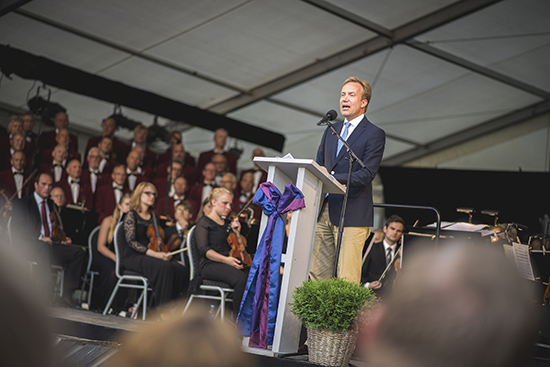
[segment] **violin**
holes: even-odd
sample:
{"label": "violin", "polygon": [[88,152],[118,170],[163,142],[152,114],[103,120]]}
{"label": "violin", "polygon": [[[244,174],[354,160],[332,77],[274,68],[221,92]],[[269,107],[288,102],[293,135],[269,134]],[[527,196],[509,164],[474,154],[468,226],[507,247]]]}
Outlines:
{"label": "violin", "polygon": [[63,225],[61,219],[59,211],[56,205],[53,205],[54,210],[50,212],[50,219],[52,227],[51,240],[55,243],[61,243],[67,241],[67,237],[64,231]]}
{"label": "violin", "polygon": [[239,259],[244,266],[250,267],[252,264],[252,259],[250,254],[246,250],[246,239],[242,236],[233,228],[233,233],[230,233],[227,239],[228,242],[231,247],[230,251],[229,256]]}
{"label": "violin", "polygon": [[153,225],[150,225],[147,229],[147,234],[149,238],[149,243],[148,248],[156,252],[163,252],[167,253],[175,250],[181,246],[182,241],[180,237],[176,234],[172,235],[166,244],[164,243],[163,239],[165,235],[163,228],[158,226],[155,214],[152,214],[153,218]]}

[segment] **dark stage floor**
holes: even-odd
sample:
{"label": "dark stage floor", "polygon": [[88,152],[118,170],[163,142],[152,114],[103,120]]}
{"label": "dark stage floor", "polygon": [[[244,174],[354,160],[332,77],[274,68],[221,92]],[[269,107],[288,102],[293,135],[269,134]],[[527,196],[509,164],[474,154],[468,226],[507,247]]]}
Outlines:
{"label": "dark stage floor", "polygon": [[[144,321],[110,315],[105,316],[101,314],[83,310],[63,308],[52,308],[50,312],[54,320],[54,330],[56,338],[55,354],[59,361],[58,365],[65,367],[102,367],[117,351],[119,347],[117,340],[121,333],[134,331],[145,323],[154,321]],[[315,366],[308,363],[307,354],[279,357],[254,356],[257,360],[257,367],[294,367]],[[550,366],[550,345],[540,342],[536,347],[532,358],[526,367],[535,367]],[[351,366],[366,366],[361,362],[352,358]]]}
{"label": "dark stage floor", "polygon": [[[148,321],[135,320],[112,315],[105,315],[83,310],[63,308],[52,308],[50,312],[54,320],[54,330],[57,336],[56,343],[56,356],[62,366],[80,367],[105,366],[109,358],[116,353],[119,347],[117,341],[121,334],[127,331],[132,332]],[[254,356],[257,360],[257,367],[273,367],[314,366],[308,362],[306,354],[283,357]]]}

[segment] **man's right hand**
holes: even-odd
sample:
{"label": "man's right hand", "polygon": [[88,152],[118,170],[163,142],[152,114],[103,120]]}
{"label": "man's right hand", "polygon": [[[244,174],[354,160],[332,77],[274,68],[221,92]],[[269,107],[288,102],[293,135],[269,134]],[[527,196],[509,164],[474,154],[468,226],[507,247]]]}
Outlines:
{"label": "man's right hand", "polygon": [[380,281],[376,281],[369,283],[369,284],[368,288],[371,289],[380,289],[382,285]]}
{"label": "man's right hand", "polygon": [[42,236],[40,237],[40,241],[42,241],[48,243],[49,245],[53,245],[53,241],[52,241],[51,237],[49,237]]}

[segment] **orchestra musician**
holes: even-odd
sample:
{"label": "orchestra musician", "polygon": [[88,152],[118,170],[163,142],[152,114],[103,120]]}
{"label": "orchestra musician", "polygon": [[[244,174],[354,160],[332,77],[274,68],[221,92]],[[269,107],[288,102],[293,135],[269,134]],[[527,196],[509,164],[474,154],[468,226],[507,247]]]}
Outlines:
{"label": "orchestra musician", "polygon": [[244,267],[240,259],[229,256],[231,248],[228,242],[229,229],[233,229],[238,237],[240,234],[240,223],[237,218],[231,222],[227,217],[231,211],[231,205],[233,201],[232,193],[225,188],[215,188],[210,194],[208,200],[212,206],[212,210],[197,221],[194,233],[198,250],[201,257],[200,264],[202,276],[206,279],[224,282],[234,289],[233,302],[233,309],[235,318],[238,314],[248,275],[248,269]]}
{"label": "orchestra musician", "polygon": [[[130,204],[131,194],[125,192],[116,206],[112,214],[104,218],[101,223],[97,243],[97,247],[93,249],[92,266],[99,271],[96,278],[97,292],[97,296],[92,299],[91,309],[101,310],[107,303],[109,297],[116,283],[115,269],[116,257],[114,250],[114,245],[113,238],[116,227],[122,220],[124,215],[130,210]],[[123,301],[117,293],[117,297],[114,301],[113,307],[115,314],[123,308]]]}
{"label": "orchestra musician", "polygon": [[189,230],[191,227],[191,219],[193,212],[193,206],[190,202],[186,200],[176,202],[174,217],[174,221],[171,226],[165,228],[165,238],[171,238],[175,235],[184,243],[185,243]]}
{"label": "orchestra musician", "polygon": [[[397,215],[392,215],[387,219],[383,228],[384,238],[382,242],[377,242],[373,243],[372,247],[365,260],[362,266],[361,283],[367,288],[373,289],[378,295],[383,287],[383,283],[380,279],[385,270],[393,261],[398,249],[400,240],[405,228],[405,224],[403,219]],[[395,276],[393,268],[391,266],[386,273],[389,279]]]}
{"label": "orchestra musician", "polygon": [[46,289],[52,289],[50,264],[62,265],[65,269],[64,290],[63,304],[72,307],[77,306],[71,297],[74,290],[80,289],[80,279],[86,258],[86,254],[81,247],[66,246],[72,243],[70,237],[56,242],[52,235],[60,228],[55,228],[53,218],[49,213],[56,213],[58,208],[49,197],[53,186],[53,179],[47,172],[37,175],[34,184],[35,192],[15,202],[12,214],[12,235],[15,240],[14,245],[26,255],[29,261],[33,261],[37,263],[35,272],[40,280],[46,282]]}
{"label": "orchestra musician", "polygon": [[150,241],[156,240],[150,234],[153,226],[158,222],[153,209],[157,195],[157,190],[151,182],[142,182],[137,186],[132,195],[130,203],[131,210],[127,213],[123,221],[126,243],[121,249],[120,260],[124,268],[135,271],[147,277],[153,290],[153,302],[157,306],[186,295],[189,282],[189,273],[188,269],[171,256],[164,252],[154,250],[149,247]]}

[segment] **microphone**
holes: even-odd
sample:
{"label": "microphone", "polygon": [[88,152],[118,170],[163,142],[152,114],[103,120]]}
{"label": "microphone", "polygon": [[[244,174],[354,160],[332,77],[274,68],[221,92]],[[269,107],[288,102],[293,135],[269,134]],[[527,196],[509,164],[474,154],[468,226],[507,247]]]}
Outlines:
{"label": "microphone", "polygon": [[338,115],[336,111],[335,110],[331,110],[326,113],[326,115],[316,124],[319,126],[326,123],[327,121],[334,120]]}

